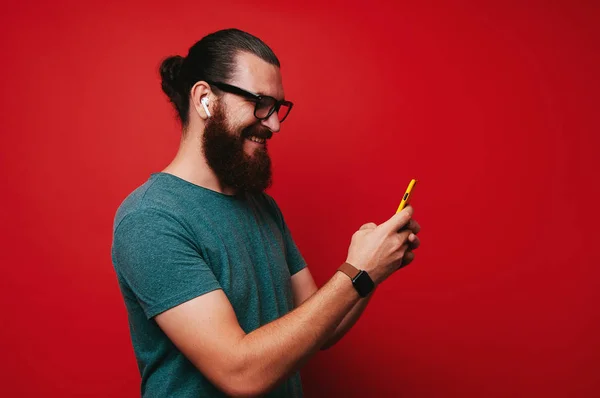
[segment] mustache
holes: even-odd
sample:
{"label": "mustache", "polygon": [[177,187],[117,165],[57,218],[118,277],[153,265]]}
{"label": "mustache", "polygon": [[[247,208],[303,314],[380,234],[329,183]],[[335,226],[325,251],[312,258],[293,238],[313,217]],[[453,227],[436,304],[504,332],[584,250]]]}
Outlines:
{"label": "mustache", "polygon": [[274,133],[268,128],[260,124],[255,124],[244,129],[241,134],[244,139],[250,136],[254,136],[260,138],[271,139]]}

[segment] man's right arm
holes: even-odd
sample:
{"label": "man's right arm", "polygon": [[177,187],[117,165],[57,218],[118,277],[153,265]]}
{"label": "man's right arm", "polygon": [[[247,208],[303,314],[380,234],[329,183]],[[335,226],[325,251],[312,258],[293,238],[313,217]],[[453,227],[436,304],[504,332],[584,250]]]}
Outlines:
{"label": "man's right arm", "polygon": [[160,327],[189,360],[215,385],[230,396],[248,396],[264,394],[301,367],[322,345],[348,312],[360,298],[348,277],[341,273],[336,273],[326,284],[300,306],[284,316],[247,334],[241,328],[230,303],[222,290],[217,290],[198,297],[157,315],[155,319]]}
{"label": "man's right arm", "polygon": [[[237,396],[260,395],[269,391],[303,365],[309,357],[320,349],[346,315],[360,299],[348,276],[337,271],[326,284],[301,305],[284,316],[247,334],[241,328],[230,303],[222,290],[216,290],[199,296],[156,315],[156,322],[176,346],[212,383],[229,395]],[[378,285],[400,267],[408,245],[409,230],[399,231],[412,217],[413,207],[409,206],[378,227],[367,223],[353,235],[346,262],[366,271]]]}

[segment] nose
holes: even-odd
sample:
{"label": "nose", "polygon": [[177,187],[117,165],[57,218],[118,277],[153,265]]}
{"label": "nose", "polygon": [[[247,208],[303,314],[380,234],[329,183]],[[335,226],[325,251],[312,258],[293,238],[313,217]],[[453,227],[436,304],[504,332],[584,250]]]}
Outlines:
{"label": "nose", "polygon": [[269,118],[261,121],[261,124],[267,127],[274,133],[275,133],[279,132],[280,128],[280,123],[278,117],[277,112],[273,112]]}

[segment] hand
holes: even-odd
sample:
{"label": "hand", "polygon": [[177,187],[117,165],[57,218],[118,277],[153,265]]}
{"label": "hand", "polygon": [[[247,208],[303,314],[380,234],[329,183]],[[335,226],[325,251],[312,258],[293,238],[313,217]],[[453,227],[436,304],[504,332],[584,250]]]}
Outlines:
{"label": "hand", "polygon": [[373,223],[364,224],[353,236],[348,252],[347,262],[360,269],[366,270],[376,284],[380,283],[401,267],[411,262],[415,255],[405,256],[409,249],[414,249],[419,246],[420,242],[413,230],[419,231],[420,227],[416,221],[411,223],[413,211],[412,205],[407,207],[379,226]]}
{"label": "hand", "polygon": [[411,219],[408,224],[400,230],[411,230],[412,234],[409,235],[408,239],[409,243],[408,245],[408,249],[403,258],[402,263],[399,269],[404,267],[410,264],[414,260],[415,256],[413,250],[416,250],[420,245],[420,240],[417,235],[421,228],[417,221],[413,219]]}

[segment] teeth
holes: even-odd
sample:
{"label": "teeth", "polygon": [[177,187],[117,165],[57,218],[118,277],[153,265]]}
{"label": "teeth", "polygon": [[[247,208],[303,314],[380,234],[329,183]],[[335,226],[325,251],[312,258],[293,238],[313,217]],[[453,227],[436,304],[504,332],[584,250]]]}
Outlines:
{"label": "teeth", "polygon": [[260,138],[252,136],[251,136],[247,138],[252,141],[257,143],[262,144],[266,141],[265,140],[264,138]]}

